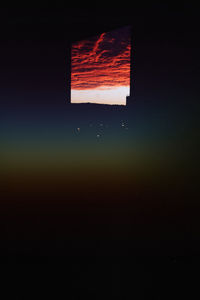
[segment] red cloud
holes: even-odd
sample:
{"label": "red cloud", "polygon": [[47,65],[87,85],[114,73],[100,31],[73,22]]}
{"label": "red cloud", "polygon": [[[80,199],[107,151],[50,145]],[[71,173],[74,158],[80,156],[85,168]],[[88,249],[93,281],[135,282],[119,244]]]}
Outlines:
{"label": "red cloud", "polygon": [[72,46],[72,58],[71,81],[71,88],[80,90],[84,89],[109,88],[120,86],[126,86],[130,84],[130,32],[128,27],[102,34],[96,38],[83,41],[76,43]]}

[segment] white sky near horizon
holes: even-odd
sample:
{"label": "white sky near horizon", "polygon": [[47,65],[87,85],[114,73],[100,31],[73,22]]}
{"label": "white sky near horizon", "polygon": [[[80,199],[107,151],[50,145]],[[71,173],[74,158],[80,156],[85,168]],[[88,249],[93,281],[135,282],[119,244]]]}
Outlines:
{"label": "white sky near horizon", "polygon": [[107,88],[95,89],[88,89],[80,90],[72,89],[71,92],[71,103],[92,103],[100,104],[121,105],[126,105],[126,96],[129,96],[130,90],[129,92],[130,88],[129,86],[122,86],[118,87]]}

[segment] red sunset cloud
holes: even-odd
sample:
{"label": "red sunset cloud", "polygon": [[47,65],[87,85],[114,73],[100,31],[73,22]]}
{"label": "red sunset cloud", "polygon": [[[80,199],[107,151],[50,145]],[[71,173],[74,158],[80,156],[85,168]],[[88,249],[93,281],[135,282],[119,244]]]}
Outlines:
{"label": "red sunset cloud", "polygon": [[72,53],[71,84],[71,88],[79,90],[90,89],[101,89],[123,86],[128,86],[130,82],[130,32],[128,26],[121,29],[106,33],[104,33],[97,37],[79,42],[72,45]]}

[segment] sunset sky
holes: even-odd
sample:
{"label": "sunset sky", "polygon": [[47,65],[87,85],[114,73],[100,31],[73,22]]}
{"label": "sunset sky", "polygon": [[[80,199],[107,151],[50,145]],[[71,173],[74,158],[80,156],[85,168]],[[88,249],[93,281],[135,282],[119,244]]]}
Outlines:
{"label": "sunset sky", "polygon": [[130,27],[123,27],[123,28],[105,33],[103,33],[95,37],[72,44],[72,52],[71,87],[71,103],[85,103],[90,102],[90,103],[113,104],[126,105],[126,98],[129,94],[130,84]]}

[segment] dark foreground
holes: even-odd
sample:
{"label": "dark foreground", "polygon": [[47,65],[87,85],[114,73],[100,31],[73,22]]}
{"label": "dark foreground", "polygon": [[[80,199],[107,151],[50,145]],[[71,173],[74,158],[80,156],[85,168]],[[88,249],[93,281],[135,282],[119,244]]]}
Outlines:
{"label": "dark foreground", "polygon": [[[88,117],[79,118],[76,111],[74,115],[70,113],[71,121],[65,122],[51,120],[51,126],[47,123],[46,128],[55,128],[49,133],[40,123],[39,130],[31,131],[26,119],[22,128],[29,128],[28,134],[20,128],[17,122],[13,125],[15,132],[5,129],[9,138],[4,140],[4,158],[1,179],[1,244],[0,248],[2,272],[9,287],[6,291],[7,299],[14,295],[16,299],[26,299],[47,298],[51,296],[56,299],[105,299],[180,299],[184,296],[190,299],[199,299],[198,283],[200,262],[199,257],[199,207],[197,193],[197,177],[188,175],[192,170],[187,164],[186,155],[182,150],[181,135],[176,135],[173,126],[174,141],[172,133],[169,140],[167,136],[171,129],[158,120],[159,128],[150,121],[144,129],[144,118],[131,118],[127,115],[114,113],[115,119],[108,118],[108,113],[104,116],[100,113],[93,116],[92,122],[88,122]],[[39,121],[32,120],[36,127]]]}

